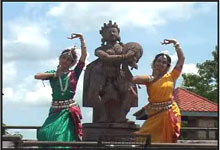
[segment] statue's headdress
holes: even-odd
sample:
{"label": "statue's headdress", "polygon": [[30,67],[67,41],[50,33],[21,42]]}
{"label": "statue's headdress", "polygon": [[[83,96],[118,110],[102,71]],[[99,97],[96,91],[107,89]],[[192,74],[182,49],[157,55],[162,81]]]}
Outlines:
{"label": "statue's headdress", "polygon": [[107,28],[115,28],[119,31],[117,32],[120,32],[120,30],[117,24],[116,23],[115,21],[113,25],[111,20],[110,19],[108,24],[104,23],[103,25],[105,26],[101,27],[100,34],[103,36],[104,33]]}
{"label": "statue's headdress", "polygon": [[[102,28],[101,26],[100,34],[101,34],[103,38],[101,40],[103,46],[106,41],[106,39],[104,39],[104,35],[106,31],[106,29],[111,28],[115,28],[119,31],[117,32],[120,33],[120,30],[117,24],[116,23],[115,21],[114,23],[114,25],[110,19],[108,24],[104,23],[103,26]],[[120,44],[123,44],[119,41],[121,41],[120,35],[117,40],[117,42],[118,40]]]}

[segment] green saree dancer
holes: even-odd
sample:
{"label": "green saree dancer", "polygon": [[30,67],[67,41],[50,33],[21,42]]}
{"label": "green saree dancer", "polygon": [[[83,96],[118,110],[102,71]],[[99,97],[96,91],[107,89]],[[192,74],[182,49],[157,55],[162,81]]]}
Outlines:
{"label": "green saree dancer", "polygon": [[[74,98],[75,93],[78,80],[83,68],[85,65],[85,61],[87,53],[84,40],[82,34],[75,34],[75,33],[71,35],[70,39],[74,38],[79,37],[81,42],[81,57],[77,63],[77,56],[75,51],[75,47],[73,48],[64,50],[61,54],[59,58],[59,64],[57,70],[51,70],[44,73],[38,73],[35,75],[35,79],[49,80],[52,91],[52,101],[48,116],[44,123],[37,133],[37,139],[40,141],[82,141],[82,128],[81,121],[82,117],[81,112],[79,106]],[[72,66],[77,64],[73,70],[69,70]]]}

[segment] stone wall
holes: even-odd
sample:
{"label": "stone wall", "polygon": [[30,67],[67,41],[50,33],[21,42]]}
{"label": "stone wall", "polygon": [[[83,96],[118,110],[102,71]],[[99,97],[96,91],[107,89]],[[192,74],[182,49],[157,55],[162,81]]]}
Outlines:
{"label": "stone wall", "polygon": [[[209,128],[213,128],[218,127],[216,126],[217,122],[216,118],[212,117],[214,118],[208,117],[188,117],[188,126],[190,127],[194,127]],[[209,140],[213,140],[217,139],[217,135],[215,131],[209,131],[207,134],[207,131],[193,131],[188,134],[187,135],[188,138],[191,139],[206,140],[208,138]]]}
{"label": "stone wall", "polygon": [[[198,127],[213,128],[215,127],[215,123],[217,122],[214,118],[206,117],[202,117],[198,119]],[[206,133],[206,131],[198,131],[197,135],[199,139],[206,139],[206,137],[207,135],[209,139],[212,140],[216,139],[217,138],[216,135],[215,131],[209,131],[209,133]]]}

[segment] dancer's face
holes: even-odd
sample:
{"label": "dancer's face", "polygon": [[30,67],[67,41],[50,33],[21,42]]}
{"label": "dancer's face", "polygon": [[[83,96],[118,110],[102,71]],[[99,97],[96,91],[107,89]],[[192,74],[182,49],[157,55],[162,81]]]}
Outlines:
{"label": "dancer's face", "polygon": [[153,68],[153,69],[157,70],[161,72],[165,72],[166,71],[168,67],[168,62],[169,64],[167,57],[164,55],[160,56],[159,56],[155,62]]}
{"label": "dancer's face", "polygon": [[67,54],[64,54],[60,56],[60,65],[65,68],[69,68],[71,65],[73,61],[72,62],[72,57],[71,56]]}

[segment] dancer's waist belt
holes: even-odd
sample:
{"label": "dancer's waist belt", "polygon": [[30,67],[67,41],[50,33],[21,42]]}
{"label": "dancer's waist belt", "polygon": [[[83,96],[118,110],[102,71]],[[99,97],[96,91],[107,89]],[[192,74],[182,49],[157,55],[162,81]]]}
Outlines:
{"label": "dancer's waist belt", "polygon": [[51,106],[51,108],[69,108],[73,106],[76,106],[77,104],[77,102],[75,100],[71,99],[67,100],[55,101],[52,101]]}
{"label": "dancer's waist belt", "polygon": [[155,110],[164,110],[168,109],[172,107],[172,102],[174,101],[170,100],[169,101],[157,103],[149,103],[146,107],[146,109]]}

